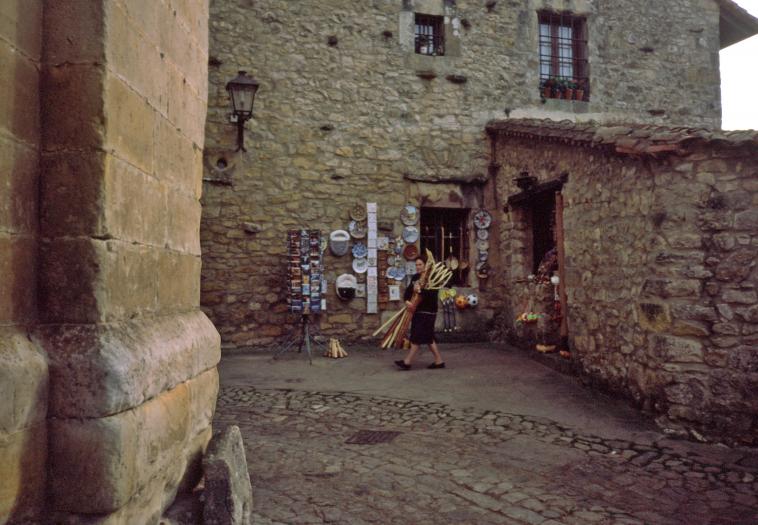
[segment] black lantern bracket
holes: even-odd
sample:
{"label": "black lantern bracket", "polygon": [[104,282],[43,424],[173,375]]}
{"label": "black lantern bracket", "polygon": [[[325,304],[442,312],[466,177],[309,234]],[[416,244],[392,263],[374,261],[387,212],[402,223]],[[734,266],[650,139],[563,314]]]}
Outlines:
{"label": "black lantern bracket", "polygon": [[226,89],[230,96],[232,104],[232,113],[230,116],[230,122],[236,123],[237,129],[237,151],[247,151],[244,146],[244,125],[246,121],[251,119],[253,115],[253,107],[255,96],[260,85],[259,82],[252,77],[247,75],[246,71],[240,70],[235,78],[229,81],[226,85]]}

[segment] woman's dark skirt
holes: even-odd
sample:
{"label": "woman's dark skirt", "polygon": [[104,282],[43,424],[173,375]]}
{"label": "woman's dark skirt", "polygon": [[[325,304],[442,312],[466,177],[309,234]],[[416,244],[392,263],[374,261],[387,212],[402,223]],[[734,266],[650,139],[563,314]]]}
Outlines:
{"label": "woman's dark skirt", "polygon": [[420,312],[416,312],[412,317],[409,341],[414,344],[430,344],[434,342],[434,328],[436,317],[436,313]]}

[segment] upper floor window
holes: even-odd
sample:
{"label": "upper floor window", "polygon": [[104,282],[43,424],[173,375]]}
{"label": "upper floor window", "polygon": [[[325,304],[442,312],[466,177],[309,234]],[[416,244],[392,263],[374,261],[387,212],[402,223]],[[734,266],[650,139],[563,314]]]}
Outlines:
{"label": "upper floor window", "polygon": [[444,18],[440,16],[417,14],[415,16],[415,52],[418,54],[434,56],[440,56],[444,55]]}
{"label": "upper floor window", "polygon": [[543,11],[539,13],[540,88],[545,98],[560,98],[580,100],[589,100],[589,71],[587,41],[587,28],[586,19],[566,13],[559,13]]}

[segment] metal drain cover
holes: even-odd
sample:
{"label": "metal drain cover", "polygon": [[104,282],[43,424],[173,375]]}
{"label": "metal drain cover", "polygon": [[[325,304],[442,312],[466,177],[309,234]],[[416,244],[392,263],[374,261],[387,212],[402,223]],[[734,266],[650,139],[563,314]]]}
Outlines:
{"label": "metal drain cover", "polygon": [[345,442],[347,444],[366,444],[370,445],[390,442],[396,437],[401,434],[401,432],[395,431],[382,431],[360,430]]}

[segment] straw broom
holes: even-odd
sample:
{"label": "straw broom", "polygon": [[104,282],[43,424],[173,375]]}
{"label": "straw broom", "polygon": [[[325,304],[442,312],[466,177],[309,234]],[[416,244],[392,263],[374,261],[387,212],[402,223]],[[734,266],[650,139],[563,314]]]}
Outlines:
{"label": "straw broom", "polygon": [[[421,294],[414,291],[410,301],[411,307],[404,306],[377,330],[373,333],[374,337],[386,329],[388,329],[381,341],[380,347],[384,349],[391,347],[400,348],[410,325],[413,314],[421,300]],[[427,262],[419,280],[420,288],[428,290],[437,290],[446,285],[452,275],[452,271],[446,268],[442,262],[435,262],[432,253],[427,249]]]}

